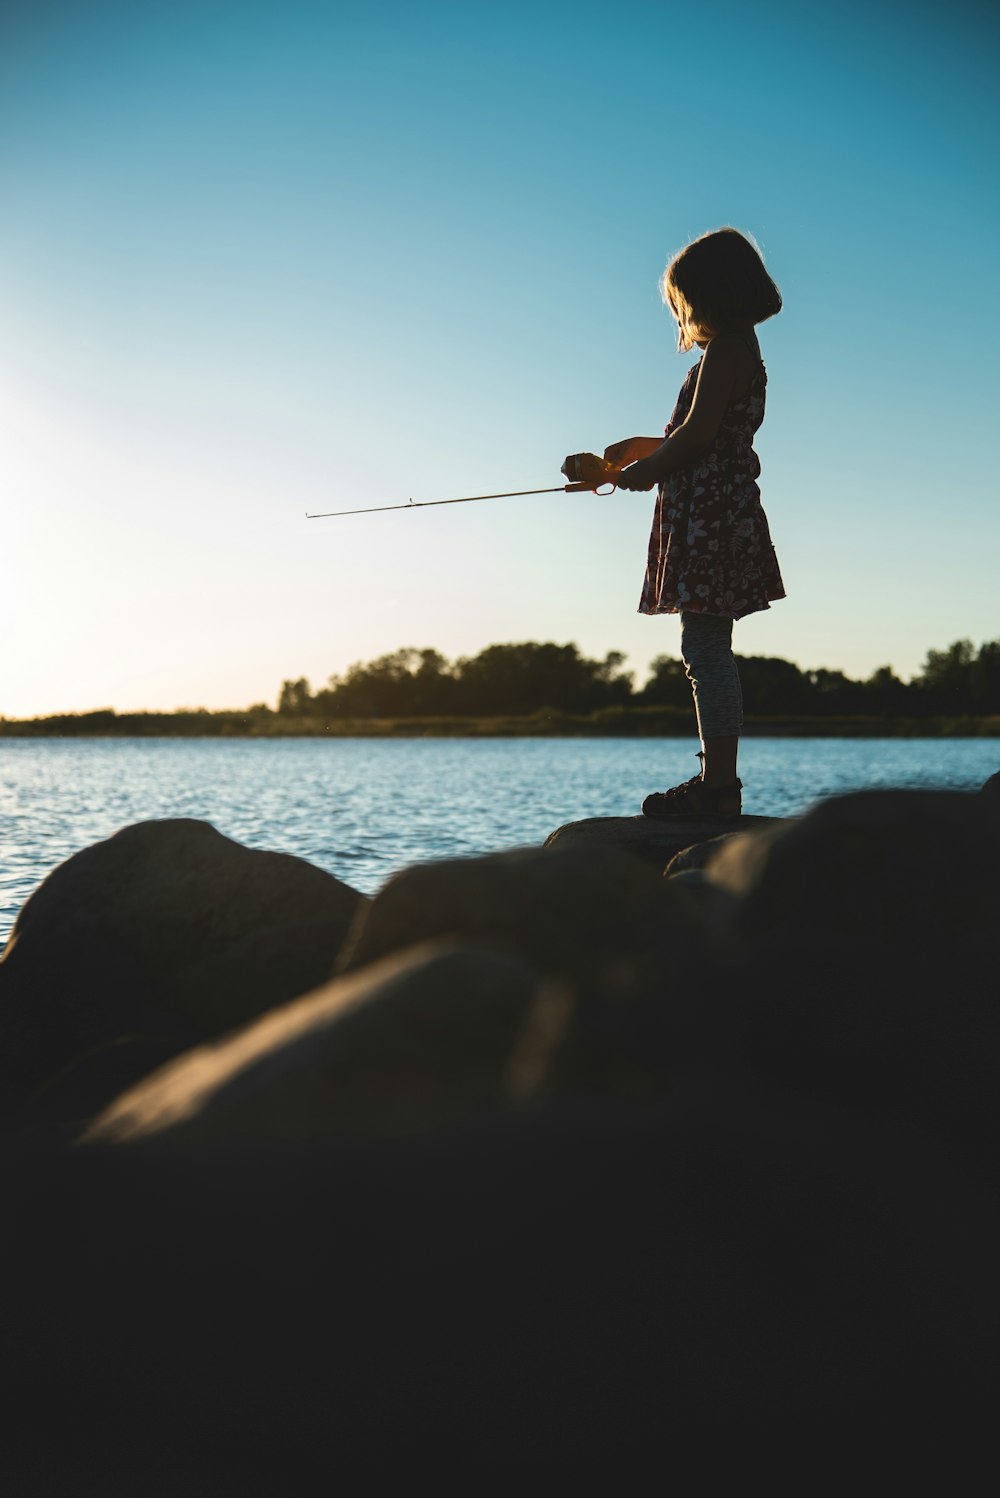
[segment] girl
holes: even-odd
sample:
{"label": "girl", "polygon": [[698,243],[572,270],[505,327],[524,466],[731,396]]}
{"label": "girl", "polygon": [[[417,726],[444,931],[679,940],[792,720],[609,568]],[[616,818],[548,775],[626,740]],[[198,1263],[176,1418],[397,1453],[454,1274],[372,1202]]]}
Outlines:
{"label": "girl", "polygon": [[[756,481],[761,469],[751,444],[764,416],[766,377],[754,326],[781,310],[782,299],[754,245],[734,228],[723,228],[692,242],[669,263],[662,281],[662,294],[678,324],[680,351],[698,346],[705,352],[686,377],[663,438],[636,436],[608,447],[603,458],[616,468],[626,465],[616,482],[630,492],[658,489],[639,613],[680,613],[681,653],[692,687],[701,746],[701,774],[678,786],[646,796],[641,809],[646,816],[736,818],[742,813],[741,784],[736,772],[742,702],[738,670],[732,647],[733,622],[786,596]],[[577,472],[574,456],[563,465],[568,477]]]}

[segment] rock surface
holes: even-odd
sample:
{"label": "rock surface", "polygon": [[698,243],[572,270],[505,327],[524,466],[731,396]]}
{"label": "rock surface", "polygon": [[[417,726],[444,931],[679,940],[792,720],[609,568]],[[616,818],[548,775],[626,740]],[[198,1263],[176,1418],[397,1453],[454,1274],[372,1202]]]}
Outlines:
{"label": "rock surface", "polygon": [[431,938],[455,940],[514,955],[560,987],[565,1009],[557,998],[545,1024],[558,1022],[558,1043],[549,1047],[532,1086],[539,1093],[609,1087],[619,1095],[632,1096],[662,1085],[663,1075],[699,1049],[718,1047],[720,987],[711,983],[717,964],[702,928],[697,903],[674,889],[652,866],[614,848],[594,846],[517,850],[471,859],[447,860],[411,867],[390,878],[360,915],[344,947],[339,970],[349,973]]}
{"label": "rock surface", "polygon": [[1000,928],[1000,806],[969,792],[867,791],[819,803],[793,823],[727,841],[704,870],[706,880],[724,894],[728,936],[743,948],[739,964],[744,976],[740,1045],[754,1073],[840,1099],[860,1115],[929,1130],[965,1158],[1000,1164],[1000,1098],[992,1081],[1000,1067],[1000,1006],[996,976]]}
{"label": "rock surface", "polygon": [[446,860],[413,866],[391,877],[359,914],[343,948],[338,970],[350,971],[414,943],[437,937],[461,938],[520,955],[544,972],[566,975],[589,986],[661,949],[673,937],[678,948],[695,937],[686,909],[666,884],[640,861],[618,849],[597,844],[584,847],[526,848],[470,859]]}
{"label": "rock surface", "polygon": [[[338,1484],[357,1491],[404,1491],[416,1470],[456,1475],[455,1491],[518,1490],[544,1476],[551,1491],[642,1491],[665,1454],[682,1491],[706,1492],[706,1473],[726,1473],[733,1491],[759,1460],[776,1491],[798,1492],[821,1452],[824,1481],[838,1460],[909,1477],[918,1458],[913,1422],[943,1442],[953,1478],[988,1452],[994,1423],[989,1362],[998,1327],[996,1198],[927,1133],[866,1123],[847,1109],[726,1071],[690,1077],[669,1096],[624,1109],[599,1096],[404,1138],[211,1139],[180,1129],[124,1147],[80,1150],[70,1159],[33,1160],[3,1176],[5,1209],[19,1227],[0,1241],[0,1274],[8,1291],[0,1385],[6,1417],[2,1464],[8,1490],[22,1498],[80,1492],[80,1473],[102,1498],[141,1492],[268,1497]],[[58,1439],[39,1441],[39,1421],[58,1427]],[[774,1484],[787,1460],[789,1487]]]}
{"label": "rock surface", "polygon": [[33,1089],[95,1047],[126,1037],[156,1037],[179,1049],[230,1028],[321,983],[329,975],[349,925],[365,898],[327,873],[293,856],[244,848],[204,822],[180,819],[138,823],[71,857],[48,876],[21,909],[0,961],[0,1079],[6,1088]]}
{"label": "rock surface", "polygon": [[778,819],[745,815],[732,824],[701,818],[679,819],[656,819],[640,816],[591,818],[565,824],[549,835],[543,846],[563,850],[570,847],[609,847],[628,852],[662,869],[681,851],[730,831],[754,831],[771,825]]}
{"label": "rock surface", "polygon": [[946,931],[948,942],[994,927],[1000,911],[1000,808],[992,800],[960,791],[868,790],[819,802],[801,817],[725,841],[707,864],[710,879],[741,900],[739,925],[746,934],[777,928],[834,933],[849,946],[856,938],[873,943],[911,943],[921,946]]}
{"label": "rock surface", "polygon": [[159,1070],[117,1100],[86,1132],[85,1142],[131,1142],[181,1127],[203,1138],[219,1133],[244,1140],[312,1139],[347,1124],[374,1130],[423,1129],[507,1102],[509,1065],[527,1016],[541,989],[538,975],[517,959],[480,949],[429,943],[387,958],[275,1010],[215,1044],[199,1047]]}
{"label": "rock surface", "polygon": [[[704,870],[715,858],[728,841],[746,836],[747,832],[741,829],[720,833],[686,847],[674,855],[665,866],[664,873],[669,877],[675,877],[683,873]],[[763,823],[767,819],[760,819]]]}

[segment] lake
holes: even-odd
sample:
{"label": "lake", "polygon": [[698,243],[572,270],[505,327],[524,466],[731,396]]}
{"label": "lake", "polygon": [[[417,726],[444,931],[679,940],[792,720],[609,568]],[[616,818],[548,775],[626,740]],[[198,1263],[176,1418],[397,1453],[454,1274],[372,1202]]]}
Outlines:
{"label": "lake", "polygon": [[[566,821],[589,817],[635,815],[644,795],[697,773],[696,742],[682,739],[242,739],[0,740],[0,942],[27,896],[52,868],[76,851],[132,823],[150,818],[189,817],[207,820],[225,834],[253,847],[293,853],[320,866],[369,894],[394,871],[413,862],[539,843]],[[745,811],[763,815],[796,815],[821,797],[873,786],[976,789],[1000,767],[1000,744],[990,739],[750,738],[740,746]]]}

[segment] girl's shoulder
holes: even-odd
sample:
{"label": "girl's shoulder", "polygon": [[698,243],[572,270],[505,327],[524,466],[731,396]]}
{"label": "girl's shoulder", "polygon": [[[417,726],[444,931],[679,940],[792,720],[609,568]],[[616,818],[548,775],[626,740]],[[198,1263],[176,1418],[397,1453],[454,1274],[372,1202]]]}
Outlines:
{"label": "girl's shoulder", "polygon": [[713,386],[723,386],[728,392],[727,407],[732,408],[739,407],[754,395],[760,396],[766,384],[767,376],[759,346],[755,338],[737,330],[727,330],[712,339],[703,356],[703,369],[706,382],[710,379]]}

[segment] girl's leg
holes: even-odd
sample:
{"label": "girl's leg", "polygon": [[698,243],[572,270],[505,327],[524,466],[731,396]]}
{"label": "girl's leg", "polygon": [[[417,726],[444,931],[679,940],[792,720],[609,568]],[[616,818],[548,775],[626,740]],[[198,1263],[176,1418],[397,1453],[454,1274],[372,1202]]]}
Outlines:
{"label": "girl's leg", "polygon": [[742,724],[742,695],[737,665],[732,649],[733,619],[699,613],[683,612],[681,616],[681,652],[687,674],[692,684],[696,714],[703,752],[702,779],[707,788],[734,787],[737,783],[737,762],[739,735]]}

